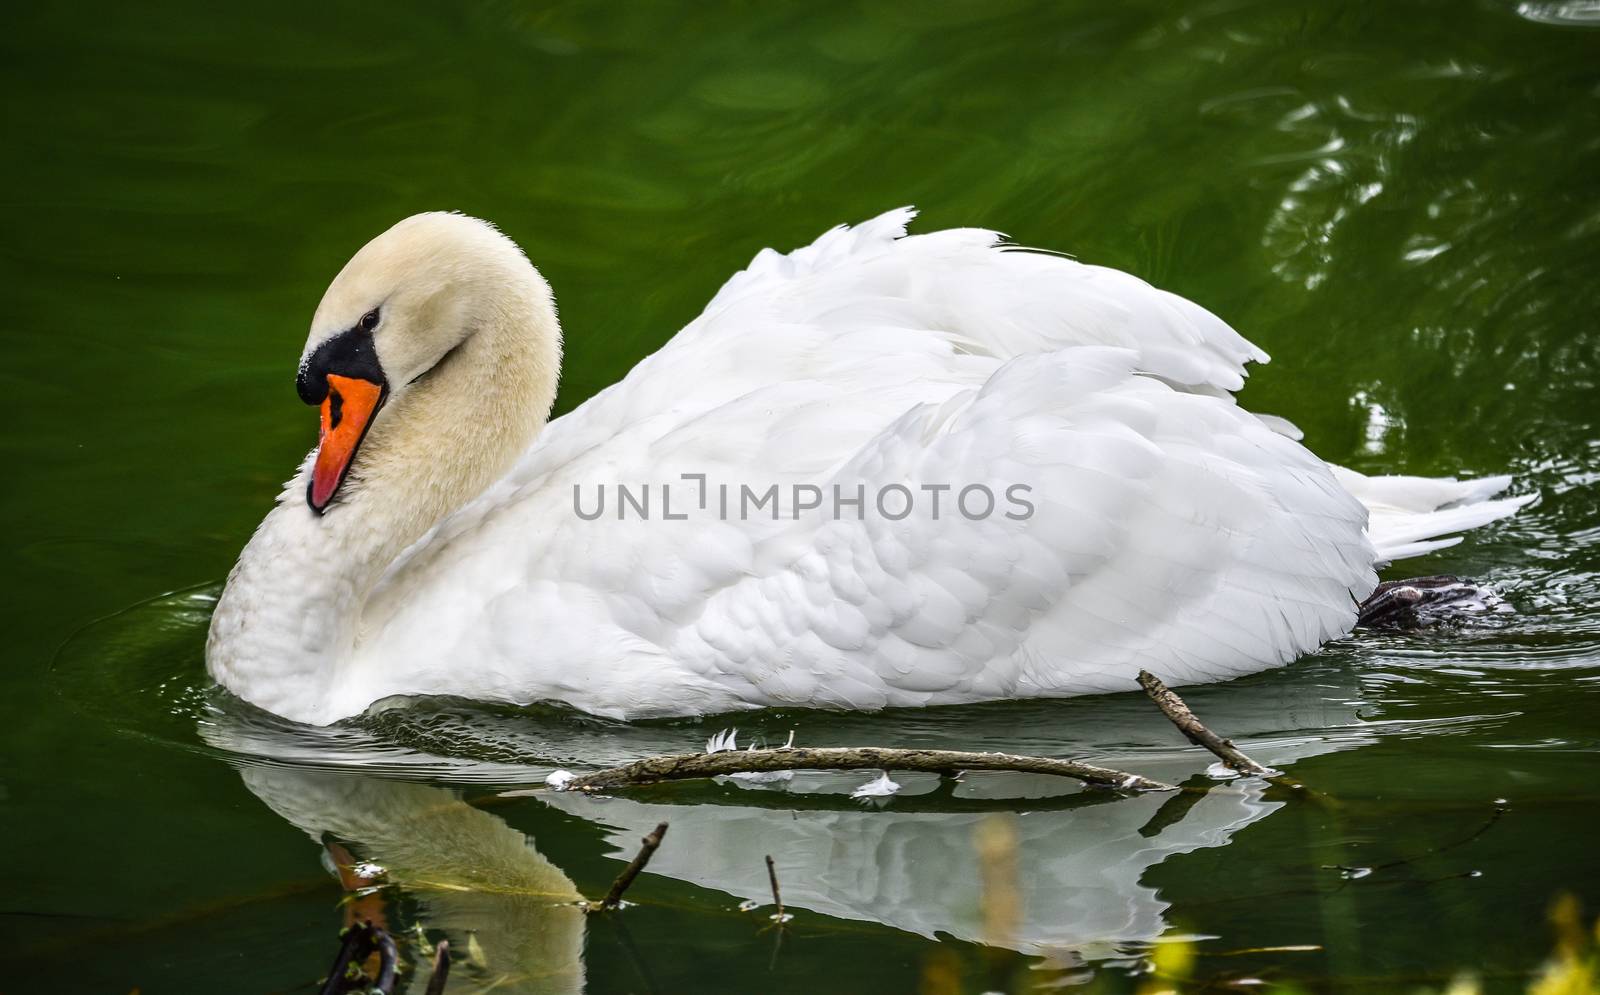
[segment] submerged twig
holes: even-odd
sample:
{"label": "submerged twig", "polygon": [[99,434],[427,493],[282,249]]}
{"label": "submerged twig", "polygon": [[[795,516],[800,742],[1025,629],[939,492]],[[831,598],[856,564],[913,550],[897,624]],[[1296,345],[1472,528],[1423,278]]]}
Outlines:
{"label": "submerged twig", "polygon": [[[1322,869],[1341,871],[1347,878],[1358,879],[1377,872],[1408,865],[1429,857],[1472,843],[1485,834],[1509,811],[1509,804],[1503,799],[1497,799],[1490,817],[1470,835],[1439,846],[1433,847],[1420,853],[1369,866],[1345,865],[1322,865]],[[1476,876],[1478,872],[1470,871],[1460,875],[1451,875],[1440,880],[1461,876]]]}
{"label": "submerged twig", "polygon": [[615,879],[605,897],[600,902],[589,905],[590,911],[602,911],[619,908],[622,903],[622,896],[638,875],[646,866],[661,842],[668,829],[668,823],[661,821],[651,833],[642,838],[642,847],[633,859]]}
{"label": "submerged twig", "polygon": [[332,995],[349,990],[349,974],[351,965],[359,964],[376,951],[379,956],[378,977],[372,981],[369,991],[375,995],[390,995],[394,992],[398,955],[395,942],[387,931],[369,921],[349,927],[342,932],[343,942],[321,991],[321,995]]}
{"label": "submerged twig", "polygon": [[786,921],[777,875],[776,875],[774,858],[769,854],[765,859],[775,906],[775,914],[771,919],[780,926]]}
{"label": "submerged twig", "polygon": [[425,991],[424,995],[442,995],[447,981],[450,967],[449,950],[449,943],[447,939],[441,939],[436,946],[432,973]]}
{"label": "submerged twig", "polygon": [[379,975],[370,988],[371,995],[390,995],[394,992],[398,962],[398,950],[393,938],[384,928],[372,926],[369,922],[368,927],[371,931],[373,944],[378,952],[380,960]]}
{"label": "submerged twig", "polygon": [[579,776],[566,783],[566,790],[590,791],[675,780],[706,778],[732,774],[792,770],[834,770],[889,769],[952,774],[962,771],[983,770],[1056,775],[1071,778],[1099,787],[1125,790],[1160,791],[1176,790],[1174,786],[1134,774],[1070,760],[1008,754],[939,750],[860,747],[856,748],[786,748],[657,756]]}
{"label": "submerged twig", "polygon": [[356,959],[356,951],[362,939],[357,927],[351,926],[341,932],[342,943],[334,961],[330,968],[319,995],[336,995],[343,989],[349,967]]}

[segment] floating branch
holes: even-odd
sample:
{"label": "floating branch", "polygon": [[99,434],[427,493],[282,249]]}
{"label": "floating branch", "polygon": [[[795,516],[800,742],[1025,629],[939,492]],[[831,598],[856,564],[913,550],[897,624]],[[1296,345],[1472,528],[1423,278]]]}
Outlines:
{"label": "floating branch", "polygon": [[661,842],[668,829],[668,823],[662,822],[649,834],[643,837],[640,851],[614,881],[605,897],[598,903],[589,905],[590,911],[603,911],[619,908],[622,903],[622,896],[637,876],[646,866]]}
{"label": "floating branch", "polygon": [[1295,791],[1327,807],[1337,807],[1337,803],[1330,798],[1308,787],[1294,778],[1260,764],[1240,750],[1228,739],[1218,736],[1204,725],[1177,694],[1151,673],[1141,670],[1137,680],[1150,698],[1177,727],[1191,743],[1202,746],[1218,757],[1224,765],[1241,774],[1259,776],[1277,786]]}
{"label": "floating branch", "polygon": [[1248,757],[1229,740],[1216,735],[1200,721],[1181,698],[1150,672],[1141,670],[1137,680],[1146,693],[1191,743],[1202,746],[1214,754],[1228,767],[1241,774],[1266,777],[1276,773]]}
{"label": "floating branch", "polygon": [[872,769],[930,772],[953,776],[963,771],[983,770],[1055,775],[1071,778],[1098,787],[1124,790],[1157,791],[1177,790],[1174,786],[1134,774],[1075,761],[1019,755],[942,750],[860,747],[856,748],[796,748],[669,755],[653,757],[575,777],[565,783],[565,790],[591,791],[668,781],[785,770],[849,770]]}

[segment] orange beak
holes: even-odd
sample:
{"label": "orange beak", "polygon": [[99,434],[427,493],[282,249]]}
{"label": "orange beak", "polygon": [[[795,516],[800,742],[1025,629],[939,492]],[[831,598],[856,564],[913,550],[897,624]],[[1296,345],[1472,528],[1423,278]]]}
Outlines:
{"label": "orange beak", "polygon": [[326,378],[329,390],[320,407],[320,438],[308,494],[310,506],[320,516],[343,482],[374,417],[386,398],[387,387],[359,378],[330,374]]}

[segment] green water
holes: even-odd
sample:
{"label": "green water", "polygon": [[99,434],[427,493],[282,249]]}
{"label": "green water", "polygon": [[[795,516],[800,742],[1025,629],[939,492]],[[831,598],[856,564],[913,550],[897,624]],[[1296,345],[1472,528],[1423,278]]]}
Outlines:
{"label": "green water", "polygon": [[[327,967],[344,914],[313,838],[334,838],[403,881],[373,901],[397,932],[450,938],[462,955],[450,991],[1018,991],[1079,983],[1130,991],[1154,939],[1197,936],[1197,979],[1263,978],[1324,992],[1414,991],[1472,970],[1494,991],[1520,991],[1551,947],[1544,909],[1563,890],[1599,911],[1600,706],[1600,400],[1600,12],[1592,2],[808,5],[281,4],[263,12],[195,2],[11,7],[0,15],[4,319],[4,666],[0,669],[1,991],[309,991]],[[761,246],[787,247],[904,202],[921,206],[923,228],[970,223],[1131,271],[1209,306],[1275,355],[1246,392],[1251,405],[1293,418],[1318,454],[1367,471],[1515,473],[1534,506],[1403,573],[1456,572],[1492,582],[1518,611],[1458,632],[1355,638],[1276,673],[1193,691],[1189,701],[1217,727],[1342,803],[1327,809],[1233,783],[1178,811],[1157,798],[1082,799],[1044,782],[973,777],[952,791],[915,778],[880,811],[841,798],[861,777],[799,777],[788,793],[703,784],[612,800],[496,794],[548,771],[697,746],[723,722],[623,726],[440,702],[332,732],[292,729],[211,691],[200,663],[208,598],[316,431],[291,382],[312,307],[349,252],[402,215],[452,207],[493,219],[524,246],[556,288],[568,337],[561,410],[616,379],[687,320]],[[1105,698],[855,717],[792,713],[740,717],[746,735],[806,743],[930,745],[1085,756],[1177,781],[1207,766],[1136,694]],[[1005,952],[986,952],[974,834],[994,812],[1013,812],[1022,903]],[[598,895],[658,818],[674,827],[623,916],[585,920],[554,893]],[[781,939],[737,903],[766,892],[764,853],[775,853],[796,918]]]}

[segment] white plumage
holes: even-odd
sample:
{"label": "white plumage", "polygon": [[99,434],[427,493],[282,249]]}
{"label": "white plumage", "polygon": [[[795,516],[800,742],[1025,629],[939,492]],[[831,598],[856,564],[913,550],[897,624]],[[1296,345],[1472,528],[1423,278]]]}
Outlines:
{"label": "white plumage", "polygon": [[[455,312],[438,301],[453,284],[437,279],[424,308],[399,292],[439,263],[438,242],[462,269],[481,251],[513,271],[492,228],[456,215],[419,215],[376,239],[341,273],[319,311],[306,355],[385,300],[375,351],[396,390],[373,426],[345,490],[321,518],[302,499],[310,461],[245,552],[219,606],[208,657],[213,675],[242,696],[299,721],[332,722],[392,694],[449,694],[521,702],[552,700],[615,717],[698,714],[772,705],[872,708],[1127,690],[1142,667],[1175,684],[1224,679],[1284,663],[1350,630],[1380,562],[1449,544],[1434,537],[1503,517],[1528,498],[1488,499],[1508,481],[1364,477],[1317,460],[1280,421],[1256,417],[1233,402],[1249,361],[1268,357],[1205,309],[1117,271],[1001,246],[995,233],[965,229],[902,237],[912,212],[901,209],[854,228],[838,228],[788,256],[765,250],[715,296],[702,315],[620,381],[536,433],[545,410],[517,411],[515,397],[494,401],[493,417],[528,429],[474,451],[472,383],[531,374],[534,410],[560,337],[542,280],[527,266],[528,304],[474,303],[469,332],[415,317]],[[720,486],[778,487],[780,516],[721,514]],[[991,514],[969,517],[955,501],[977,485],[997,499]],[[899,485],[917,509],[898,521],[873,504]],[[618,485],[651,489],[648,520],[616,500]],[[822,496],[822,508],[793,512],[795,486]],[[612,499],[598,519],[585,521],[602,484]],[[410,378],[438,367],[420,382],[433,393],[412,404]],[[863,513],[829,499],[865,494]]]}

